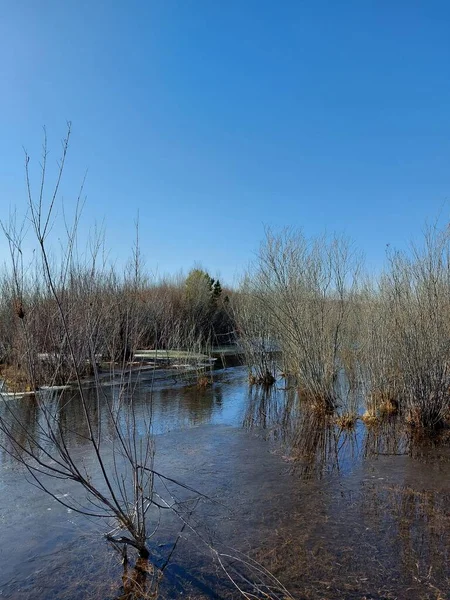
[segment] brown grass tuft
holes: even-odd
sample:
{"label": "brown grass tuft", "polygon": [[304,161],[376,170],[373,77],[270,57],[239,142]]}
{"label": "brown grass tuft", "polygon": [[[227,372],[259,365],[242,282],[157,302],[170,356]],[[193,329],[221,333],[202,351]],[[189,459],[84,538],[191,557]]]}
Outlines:
{"label": "brown grass tuft", "polygon": [[373,427],[379,424],[379,417],[375,414],[373,412],[367,411],[362,415],[361,419],[366,426],[367,427]]}
{"label": "brown grass tuft", "polygon": [[355,426],[357,421],[357,415],[353,413],[348,413],[338,416],[335,420],[335,424],[339,426],[342,429],[350,430],[354,429]]}
{"label": "brown grass tuft", "polygon": [[250,385],[255,385],[257,384],[257,380],[256,376],[252,373],[249,373],[248,380]]}
{"label": "brown grass tuft", "polygon": [[398,403],[395,399],[389,398],[388,398],[380,404],[378,408],[379,410],[380,416],[390,416],[398,414]]}
{"label": "brown grass tuft", "polygon": [[325,394],[320,392],[314,392],[310,390],[302,389],[298,388],[298,396],[300,400],[311,407],[317,414],[325,416],[326,415],[328,416],[334,414],[335,408],[335,403],[333,399],[329,397]]}
{"label": "brown grass tuft", "polygon": [[249,385],[262,385],[268,387],[272,386],[276,382],[276,378],[267,370],[263,375],[257,376],[250,372],[249,375]]}
{"label": "brown grass tuft", "polygon": [[212,380],[211,378],[204,375],[198,378],[197,385],[200,388],[204,389],[208,387],[212,384]]}

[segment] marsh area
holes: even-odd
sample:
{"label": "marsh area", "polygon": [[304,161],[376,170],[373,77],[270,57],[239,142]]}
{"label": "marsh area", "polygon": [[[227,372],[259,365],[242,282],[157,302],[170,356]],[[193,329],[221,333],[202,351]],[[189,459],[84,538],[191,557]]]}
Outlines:
{"label": "marsh area", "polygon": [[[236,592],[215,562],[203,540],[214,540],[214,545],[251,556],[278,577],[296,599],[444,600],[450,592],[450,446],[444,441],[414,442],[396,417],[388,417],[376,426],[367,428],[360,419],[353,430],[345,430],[305,407],[295,390],[286,389],[281,379],[268,391],[258,386],[249,386],[245,368],[216,370],[213,385],[204,389],[168,381],[153,382],[143,374],[136,391],[134,409],[139,423],[139,411],[152,406],[152,431],[155,436],[155,468],[207,495],[213,502],[199,503],[193,516],[198,528],[184,531],[167,568],[159,591],[161,597],[210,598],[236,597]],[[1,541],[0,598],[39,599],[121,598],[121,567],[116,555],[99,533],[102,524],[72,512],[29,484],[24,468],[4,452],[0,453],[0,513]],[[69,434],[81,422],[76,393],[69,390],[62,420],[72,442],[72,455],[92,463],[91,447]],[[171,514],[163,516],[150,545],[155,559],[164,561],[181,525]],[[31,429],[39,422],[38,406],[26,398],[16,402],[23,422]],[[62,496],[81,493],[74,484],[60,481],[54,491]]]}

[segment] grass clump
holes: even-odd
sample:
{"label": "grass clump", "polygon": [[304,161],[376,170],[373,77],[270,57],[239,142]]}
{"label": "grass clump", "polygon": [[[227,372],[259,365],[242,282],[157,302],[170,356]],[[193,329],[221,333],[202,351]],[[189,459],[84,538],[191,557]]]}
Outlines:
{"label": "grass clump", "polygon": [[380,423],[380,419],[378,415],[375,413],[368,410],[367,409],[361,417],[362,422],[364,423],[366,427],[372,427],[376,426]]}
{"label": "grass clump", "polygon": [[358,418],[356,414],[352,413],[348,413],[337,416],[335,420],[335,424],[341,429],[346,430],[352,430],[355,428]]}

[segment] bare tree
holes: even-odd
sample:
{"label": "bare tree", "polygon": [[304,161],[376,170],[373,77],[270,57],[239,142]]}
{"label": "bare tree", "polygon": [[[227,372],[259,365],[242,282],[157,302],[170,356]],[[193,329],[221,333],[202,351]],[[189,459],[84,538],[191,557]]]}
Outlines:
{"label": "bare tree", "polygon": [[[18,226],[14,219],[2,226],[10,245],[12,269],[3,279],[3,288],[7,292],[3,311],[14,310],[14,334],[22,336],[18,359],[25,364],[30,386],[36,392],[33,398],[36,415],[32,425],[23,417],[13,401],[3,402],[0,408],[0,446],[26,469],[31,482],[65,507],[86,516],[103,520],[106,538],[122,553],[128,598],[154,597],[160,576],[178,543],[179,535],[160,570],[149,568],[150,543],[158,528],[161,512],[167,509],[181,521],[181,531],[189,529],[202,540],[238,591],[247,598],[273,598],[290,597],[282,585],[261,566],[236,552],[216,549],[191,522],[192,513],[202,494],[154,469],[151,397],[144,412],[138,414],[134,407],[139,380],[139,371],[134,371],[130,359],[146,335],[146,282],[142,273],[138,242],[133,253],[133,260],[121,279],[101,259],[101,242],[97,239],[92,242],[89,258],[79,255],[77,247],[77,230],[79,225],[82,189],[77,199],[75,217],[71,226],[66,226],[66,240],[60,247],[60,260],[51,260],[51,233],[56,213],[56,204],[68,149],[71,130],[69,125],[56,175],[56,181],[46,202],[48,162],[47,142],[44,143],[40,182],[37,197],[33,195],[27,154],[25,163],[28,194],[26,221],[31,227]],[[59,496],[54,489],[60,481],[73,481],[84,494]],[[109,375],[109,387],[105,388],[99,366],[99,354],[106,354],[112,366]],[[24,238],[30,229],[38,246],[30,262],[26,262]],[[76,427],[68,428],[64,417],[76,401],[81,409]],[[77,442],[89,448],[92,459],[87,463],[76,449]],[[130,572],[127,548],[136,549],[135,566]],[[173,489],[191,496],[191,502],[180,501]],[[70,391],[56,389],[53,384],[69,384]],[[236,565],[241,565],[240,584]],[[50,388],[42,388],[42,383],[51,384]],[[86,374],[92,377],[86,386]]]}
{"label": "bare tree", "polygon": [[[257,260],[246,280],[246,289],[252,298],[253,323],[256,318],[263,326],[264,335],[271,337],[271,346],[281,353],[282,368],[287,373],[294,375],[308,398],[328,410],[335,407],[336,383],[341,363],[343,346],[348,343],[347,330],[361,262],[345,239],[336,237],[329,240],[325,237],[309,240],[300,232],[287,230],[275,235],[268,229]],[[252,322],[242,313],[244,323]]]}
{"label": "bare tree", "polygon": [[[72,432],[86,438],[95,456],[96,469],[101,475],[101,483],[93,484],[93,478],[82,461],[76,461],[59,418],[65,399],[61,393],[36,392],[36,397],[41,415],[38,431],[28,431],[17,417],[12,406],[8,404],[0,419],[0,429],[11,443],[7,450],[24,465],[36,485],[73,510],[88,515],[103,518],[113,525],[108,537],[115,542],[135,547],[142,558],[149,557],[147,544],[149,536],[147,513],[154,503],[153,492],[153,444],[151,435],[138,439],[132,410],[125,410],[127,402],[132,402],[132,380],[125,370],[113,399],[102,393],[100,385],[96,386],[95,403],[102,403],[108,408],[110,435],[107,441],[102,437],[102,423],[96,420],[94,408],[83,384],[84,363],[90,360],[97,378],[95,355],[97,350],[96,337],[99,316],[96,310],[96,279],[103,274],[97,273],[94,259],[88,272],[77,263],[74,249],[79,215],[78,209],[72,229],[68,229],[60,263],[55,266],[50,258],[48,240],[54,216],[56,201],[66,158],[71,130],[69,126],[67,135],[63,142],[61,159],[49,201],[45,203],[48,148],[44,141],[41,182],[37,199],[33,196],[29,170],[29,156],[25,156],[28,196],[28,218],[38,246],[36,258],[40,283],[46,302],[46,310],[51,311],[51,368],[54,382],[65,383],[69,380],[75,380],[83,414],[82,432]],[[32,339],[33,311],[36,307],[25,302],[27,281],[23,263],[23,229],[17,230],[14,223],[4,227],[10,244],[15,292],[16,317],[19,321],[26,347],[25,352],[33,388],[38,388],[39,383],[36,372],[39,359]],[[74,500],[58,498],[51,490],[48,477],[75,481],[85,490],[87,503],[83,506]],[[120,469],[116,457],[110,466],[104,456],[112,451],[114,456],[120,456]],[[125,314],[124,327],[132,327],[132,315]],[[143,424],[150,431],[151,421]]]}

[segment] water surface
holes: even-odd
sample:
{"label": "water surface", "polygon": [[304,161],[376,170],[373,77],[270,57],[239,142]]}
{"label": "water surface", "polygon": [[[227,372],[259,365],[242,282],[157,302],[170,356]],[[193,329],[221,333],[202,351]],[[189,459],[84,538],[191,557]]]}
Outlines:
{"label": "water surface", "polygon": [[[434,599],[450,597],[450,453],[446,446],[411,447],[400,425],[392,419],[377,430],[366,431],[360,422],[354,432],[342,432],[319,415],[304,410],[293,390],[264,391],[247,385],[246,372],[240,368],[217,372],[214,386],[205,390],[168,380],[156,387],[150,379],[142,381],[135,403],[136,414],[152,409],[152,429],[155,436],[157,469],[212,497],[217,503],[200,503],[193,518],[198,535],[185,530],[161,585],[161,596],[203,598],[236,597],[205,545],[213,542],[217,548],[249,553],[275,574],[297,599]],[[0,454],[0,598],[118,598],[120,593],[120,567],[116,556],[102,537],[102,524],[72,513],[27,482],[25,471],[4,453]],[[180,530],[180,522],[165,516],[152,542],[155,553],[163,557]],[[80,406],[73,392],[67,392],[65,423],[69,431],[79,420]],[[29,427],[35,426],[39,418],[35,405],[26,399],[17,405]],[[90,464],[90,446],[73,438],[73,450]],[[60,481],[58,494],[77,494],[76,485]]]}

